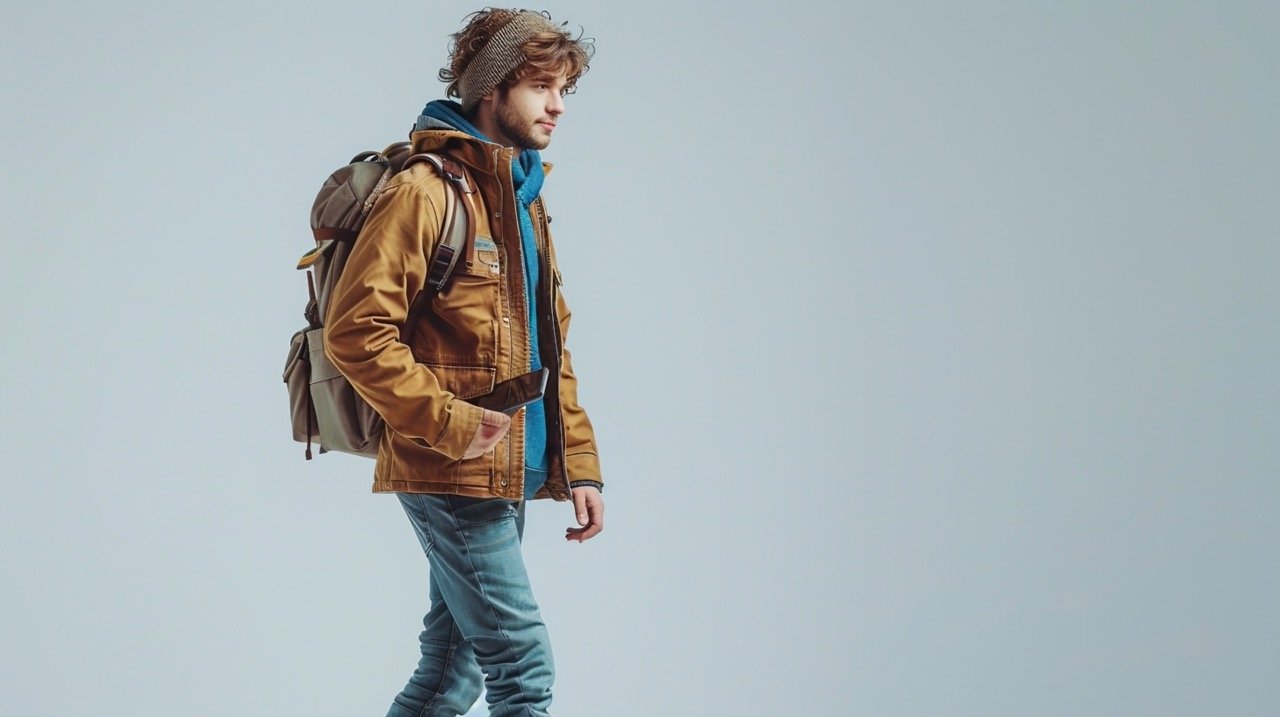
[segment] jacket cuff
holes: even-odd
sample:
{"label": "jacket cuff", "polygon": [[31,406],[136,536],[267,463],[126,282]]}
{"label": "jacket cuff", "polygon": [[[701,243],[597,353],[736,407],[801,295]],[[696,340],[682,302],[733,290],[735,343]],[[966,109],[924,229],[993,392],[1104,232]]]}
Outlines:
{"label": "jacket cuff", "polygon": [[602,493],[603,491],[603,485],[601,482],[593,480],[574,480],[569,483],[571,489],[582,487],[593,487]]}
{"label": "jacket cuff", "polygon": [[575,483],[584,482],[590,483],[603,490],[603,481],[597,455],[593,452],[588,451],[570,454],[565,456],[565,468],[572,488]]}

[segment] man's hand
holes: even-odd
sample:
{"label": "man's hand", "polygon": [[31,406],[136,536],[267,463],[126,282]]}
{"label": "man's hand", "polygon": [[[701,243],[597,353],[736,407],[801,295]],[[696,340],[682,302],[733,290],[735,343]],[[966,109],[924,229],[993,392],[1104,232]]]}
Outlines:
{"label": "man's hand", "polygon": [[579,487],[571,489],[576,513],[577,523],[582,527],[575,528],[571,527],[566,530],[566,540],[576,540],[581,543],[599,534],[604,529],[604,503],[600,491],[594,487]]}
{"label": "man's hand", "polygon": [[511,419],[508,415],[483,408],[483,415],[476,433],[464,452],[462,459],[468,459],[478,457],[494,449],[496,445],[505,435],[510,427]]}

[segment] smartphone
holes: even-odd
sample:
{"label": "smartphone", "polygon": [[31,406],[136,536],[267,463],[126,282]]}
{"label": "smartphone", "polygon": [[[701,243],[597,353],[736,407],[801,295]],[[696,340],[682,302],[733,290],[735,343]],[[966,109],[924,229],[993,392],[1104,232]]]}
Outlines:
{"label": "smartphone", "polygon": [[543,397],[549,377],[549,368],[544,368],[498,383],[490,393],[469,399],[467,401],[480,407],[512,415],[521,408],[534,402]]}

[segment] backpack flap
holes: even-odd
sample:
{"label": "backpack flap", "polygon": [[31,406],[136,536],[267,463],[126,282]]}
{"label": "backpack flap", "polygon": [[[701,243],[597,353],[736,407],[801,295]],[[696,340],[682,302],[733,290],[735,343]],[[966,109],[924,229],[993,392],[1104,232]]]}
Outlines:
{"label": "backpack flap", "polygon": [[394,169],[386,158],[379,154],[367,160],[352,163],[335,170],[326,180],[317,194],[311,212],[311,225],[313,232],[320,229],[338,229],[349,230],[353,236],[359,230],[364,218],[384,186],[394,173]]}
{"label": "backpack flap", "polygon": [[330,252],[337,240],[333,239],[328,239],[318,242],[316,246],[300,257],[296,267],[299,271],[311,268],[316,262],[326,258],[326,255]]}

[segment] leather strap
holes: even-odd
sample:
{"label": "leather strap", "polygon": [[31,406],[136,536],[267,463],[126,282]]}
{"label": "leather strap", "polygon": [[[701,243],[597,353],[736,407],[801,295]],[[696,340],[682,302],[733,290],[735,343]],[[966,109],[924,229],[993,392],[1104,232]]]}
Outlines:
{"label": "leather strap", "polygon": [[313,230],[313,235],[317,243],[328,240],[347,241],[354,241],[358,233],[349,229],[334,227],[321,227]]}
{"label": "leather strap", "polygon": [[465,169],[461,165],[451,158],[447,158],[444,167],[446,178],[450,178],[461,193],[462,204],[465,214],[466,225],[464,243],[458,250],[463,251],[468,246],[474,246],[476,220],[473,195],[475,191],[467,181]]}
{"label": "leather strap", "polygon": [[[474,241],[475,218],[470,196],[474,191],[468,182],[464,168],[455,160],[431,153],[422,153],[409,157],[402,166],[405,171],[418,162],[427,162],[433,165],[446,180],[451,189],[445,192],[445,204],[440,241],[429,262],[428,275],[423,290],[419,291],[412,304],[405,322],[401,328],[401,341],[407,345],[433,296],[443,290],[457,262],[469,243]],[[463,208],[459,212],[459,202]]]}

